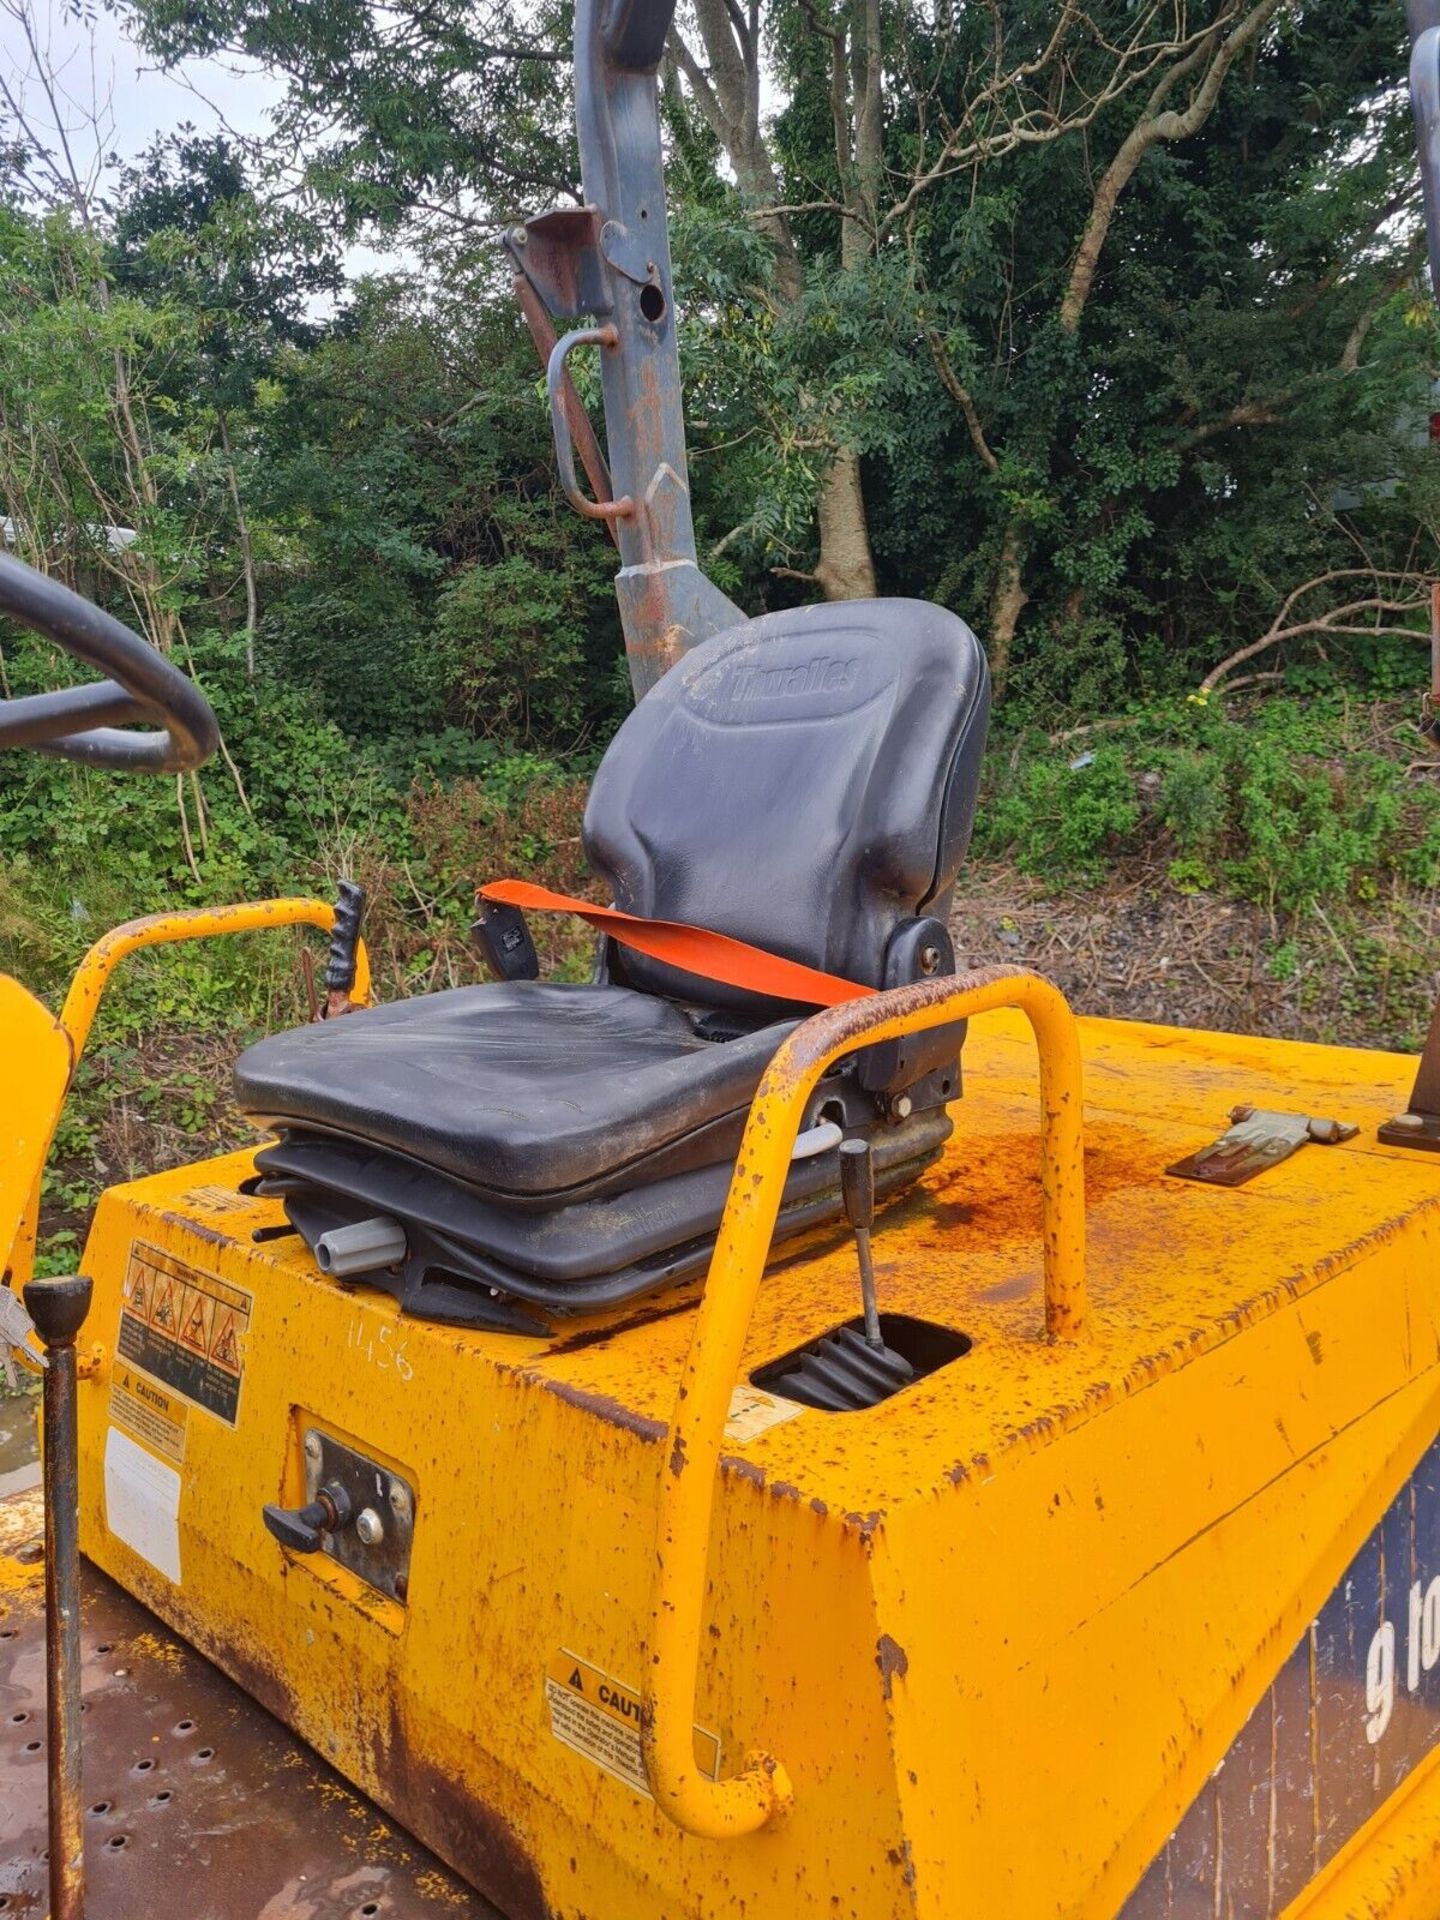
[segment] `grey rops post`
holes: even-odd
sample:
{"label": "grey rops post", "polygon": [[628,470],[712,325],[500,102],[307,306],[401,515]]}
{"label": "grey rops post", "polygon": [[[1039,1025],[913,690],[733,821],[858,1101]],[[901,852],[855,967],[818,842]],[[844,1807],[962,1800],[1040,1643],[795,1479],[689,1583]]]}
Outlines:
{"label": "grey rops post", "polygon": [[[701,571],[697,558],[689,490],[659,127],[657,74],[675,0],[577,0],[575,23],[577,118],[585,207],[542,213],[506,235],[506,245],[522,279],[556,321],[591,316],[600,324],[567,333],[548,354],[551,416],[562,485],[578,512],[610,521],[622,561],[616,584],[632,683],[637,700],[690,647],[714,633],[746,623],[746,617]],[[599,350],[612,498],[592,500],[578,489],[567,406],[567,359],[575,349]],[[599,461],[582,443],[581,454],[594,482]]]}

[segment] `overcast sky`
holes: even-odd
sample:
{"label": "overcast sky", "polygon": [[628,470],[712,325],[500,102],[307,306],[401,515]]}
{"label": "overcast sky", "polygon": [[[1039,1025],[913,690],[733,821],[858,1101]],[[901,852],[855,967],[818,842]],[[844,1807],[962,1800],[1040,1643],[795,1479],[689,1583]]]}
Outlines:
{"label": "overcast sky", "polygon": [[[123,164],[134,160],[158,139],[188,124],[204,135],[227,129],[244,137],[264,136],[270,129],[271,110],[283,99],[284,83],[255,65],[241,62],[190,61],[174,74],[161,71],[126,32],[128,12],[97,11],[93,20],[77,19],[63,0],[28,0],[44,60],[63,88],[67,136],[78,145],[77,162],[86,169],[97,147],[90,125],[95,108],[102,113],[102,145]],[[55,119],[37,83],[24,29],[5,6],[0,6],[0,67],[47,139],[55,135]],[[346,261],[352,275],[386,261],[369,247],[349,248]]]}
{"label": "overcast sky", "polygon": [[[234,70],[216,61],[190,61],[180,75],[163,74],[127,35],[124,15],[100,10],[92,21],[78,20],[60,0],[31,0],[32,17],[49,65],[58,76],[69,98],[72,127],[85,124],[93,102],[106,108],[109,143],[124,161],[133,159],[158,138],[188,122],[208,133],[227,123],[241,134],[262,134],[267,130],[269,110],[282,98],[283,86],[258,69]],[[29,70],[32,65],[22,26],[6,11],[0,11],[0,55],[11,77],[24,88],[28,109],[54,126]]]}

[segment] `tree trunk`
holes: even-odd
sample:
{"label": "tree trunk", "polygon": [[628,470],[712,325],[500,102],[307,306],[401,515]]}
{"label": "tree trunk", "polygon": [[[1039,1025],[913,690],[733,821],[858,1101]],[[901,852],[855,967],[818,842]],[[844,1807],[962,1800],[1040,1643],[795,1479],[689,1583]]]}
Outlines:
{"label": "tree trunk", "polygon": [[814,574],[828,601],[875,597],[876,580],[862,488],[859,455],[850,449],[842,449],[836,456],[822,484],[817,502],[820,556]]}
{"label": "tree trunk", "polygon": [[221,408],[218,413],[219,434],[226,462],[227,480],[241,547],[246,603],[245,660],[247,677],[253,680],[255,673],[255,640],[258,621],[258,599],[253,551],[247,517],[244,512],[225,411]]}
{"label": "tree trunk", "polygon": [[1012,646],[1019,618],[1030,597],[1024,582],[1024,536],[1020,522],[1012,519],[1005,531],[991,604],[988,655],[995,701],[1000,702],[1006,690]]}
{"label": "tree trunk", "polygon": [[[769,209],[781,199],[779,177],[761,128],[759,19],[753,8],[748,24],[739,7],[722,0],[695,0],[696,21],[708,65],[708,73],[674,27],[669,42],[671,57],[689,83],[698,109],[729,157],[743,201],[752,208]],[[819,557],[813,576],[828,600],[875,597],[877,588],[857,451],[841,446],[821,482],[817,503]],[[863,44],[857,66],[861,137],[859,192],[873,196],[879,178],[881,129],[879,0],[863,0]],[[804,273],[786,213],[766,211],[756,223],[775,249],[774,287],[777,304],[792,307],[804,294]],[[836,128],[837,157],[843,174],[855,180],[856,161],[846,112],[838,113]],[[846,266],[873,244],[870,228],[842,222],[842,247]],[[845,34],[838,29],[831,43],[837,66],[836,86],[844,94]]]}

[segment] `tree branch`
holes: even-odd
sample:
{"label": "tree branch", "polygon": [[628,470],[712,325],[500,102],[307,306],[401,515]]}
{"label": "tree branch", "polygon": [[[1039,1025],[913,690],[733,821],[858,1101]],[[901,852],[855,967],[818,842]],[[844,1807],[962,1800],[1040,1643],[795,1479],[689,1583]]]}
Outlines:
{"label": "tree branch", "polygon": [[1184,111],[1160,109],[1175,84],[1204,62],[1218,29],[1159,78],[1143,113],[1114,156],[1095,191],[1092,207],[1060,308],[1059,323],[1068,332],[1076,331],[1092,288],[1099,259],[1121,196],[1146,155],[1157,143],[1187,139],[1203,125],[1216,105],[1226,76],[1236,57],[1252,42],[1282,5],[1292,4],[1294,0],[1259,0],[1213,51],[1199,86]]}
{"label": "tree branch", "polygon": [[938,330],[927,329],[927,339],[939,378],[961,410],[977,454],[989,472],[998,471],[999,462],[988,442],[972,396],[957,375]]}
{"label": "tree branch", "polygon": [[[1413,573],[1357,568],[1330,570],[1302,583],[1286,597],[1270,626],[1261,637],[1231,654],[1208,673],[1197,690],[1197,697],[1206,698],[1237,667],[1282,642],[1311,633],[1395,635],[1429,641],[1427,632],[1382,622],[1377,616],[1387,613],[1421,613],[1429,604],[1423,582]],[[1360,578],[1373,581],[1376,592],[1342,603],[1313,618],[1292,622],[1289,618],[1298,601],[1316,589],[1339,581]],[[1381,582],[1397,582],[1411,587],[1418,598],[1396,599],[1381,590]],[[1378,618],[1373,624],[1355,625],[1350,617],[1366,611],[1374,611]]]}

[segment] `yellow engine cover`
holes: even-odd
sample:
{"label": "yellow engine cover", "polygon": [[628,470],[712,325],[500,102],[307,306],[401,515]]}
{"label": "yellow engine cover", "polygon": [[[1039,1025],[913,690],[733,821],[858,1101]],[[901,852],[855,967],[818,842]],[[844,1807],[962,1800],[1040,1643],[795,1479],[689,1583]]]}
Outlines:
{"label": "yellow engine cover", "polygon": [[[884,1211],[875,1238],[881,1305],[967,1334],[970,1351],[873,1410],[845,1415],[797,1409],[746,1387],[750,1373],[856,1313],[855,1254],[840,1232],[785,1246],[766,1277],[737,1388],[718,1493],[695,1741],[702,1767],[725,1775],[757,1747],[781,1759],[795,1788],[788,1816],[746,1839],[698,1840],[674,1828],[646,1793],[636,1724],[667,1417],[693,1323],[693,1287],[535,1339],[407,1322],[384,1294],[322,1278],[298,1239],[251,1240],[282,1219],[277,1203],[240,1196],[248,1155],[167,1173],[106,1194],[87,1250],[103,1361],[82,1388],[84,1550],[424,1838],[515,1920],[551,1914],[586,1920],[942,1920],[1098,1916],[1435,1914],[1440,1654],[1440,1158],[1379,1146],[1374,1128],[1404,1104],[1414,1064],[1396,1057],[1086,1021],[1090,1333],[1069,1347],[1041,1341],[1033,1051],[1017,1019],[974,1025],[952,1145],[919,1187]],[[303,1499],[302,1433],[313,1425],[402,1476],[414,1492],[414,1548],[403,1598],[385,1596],[325,1556],[287,1554],[261,1524],[262,1505]],[[1234,1191],[1181,1182],[1164,1169],[1215,1137],[1238,1100],[1358,1122],[1353,1141],[1312,1147]]]}

